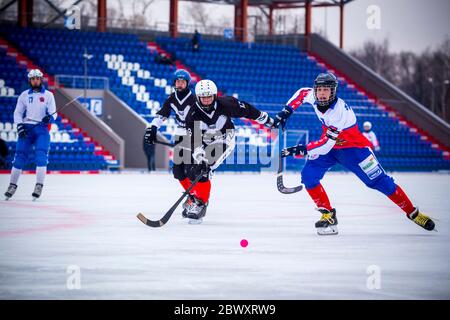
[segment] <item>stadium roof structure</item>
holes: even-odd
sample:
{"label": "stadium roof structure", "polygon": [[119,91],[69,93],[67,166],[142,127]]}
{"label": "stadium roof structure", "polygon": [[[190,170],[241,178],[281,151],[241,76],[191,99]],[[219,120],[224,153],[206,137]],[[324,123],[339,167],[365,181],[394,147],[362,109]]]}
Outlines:
{"label": "stadium roof structure", "polygon": [[[247,41],[248,29],[247,24],[248,16],[247,12],[249,6],[259,6],[267,16],[269,35],[273,35],[273,11],[281,9],[305,8],[305,35],[307,36],[311,33],[312,17],[311,10],[315,7],[338,7],[340,11],[340,47],[343,47],[344,6],[353,0],[170,0],[170,5],[169,32],[172,37],[178,37],[178,7],[180,1],[184,1],[232,5],[235,7],[234,27],[234,33],[235,39],[245,42]],[[16,2],[18,3],[18,26],[25,27],[32,25],[33,15],[33,0],[11,0],[0,9],[0,13],[5,10]],[[101,32],[105,32],[107,28],[107,0],[97,0],[97,31]],[[53,4],[51,0],[44,0],[58,14],[52,21],[57,19],[64,15],[68,11],[59,8]],[[84,1],[82,0],[74,0],[73,6]]]}
{"label": "stadium roof structure", "polygon": [[[304,7],[308,0],[248,0],[248,5],[253,6],[271,6],[279,9],[286,8],[300,8]],[[339,6],[342,1],[343,5],[355,0],[310,0],[313,7],[318,7]],[[181,1],[199,2],[219,4],[238,5],[240,4],[241,0],[183,0]]]}
{"label": "stadium roof structure", "polygon": [[[340,11],[340,47],[343,47],[344,6],[353,0],[181,0],[183,1],[209,3],[220,4],[226,4],[235,6],[235,34],[237,38],[245,42],[247,33],[247,6],[255,6],[264,7],[268,9],[267,15],[268,19],[268,26],[269,34],[273,35],[273,10],[284,9],[305,8],[305,35],[308,36],[311,32],[311,12],[313,7],[339,7]],[[177,35],[177,23],[175,17],[178,11],[178,0],[170,0],[171,19],[170,20],[171,36],[176,37]]]}

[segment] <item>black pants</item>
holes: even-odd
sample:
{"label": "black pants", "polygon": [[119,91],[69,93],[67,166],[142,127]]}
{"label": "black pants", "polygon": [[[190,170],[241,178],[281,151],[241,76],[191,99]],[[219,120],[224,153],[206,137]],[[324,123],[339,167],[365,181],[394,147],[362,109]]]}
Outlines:
{"label": "black pants", "polygon": [[144,151],[146,155],[147,159],[148,172],[149,171],[155,171],[155,145],[149,145],[145,143],[144,144]]}

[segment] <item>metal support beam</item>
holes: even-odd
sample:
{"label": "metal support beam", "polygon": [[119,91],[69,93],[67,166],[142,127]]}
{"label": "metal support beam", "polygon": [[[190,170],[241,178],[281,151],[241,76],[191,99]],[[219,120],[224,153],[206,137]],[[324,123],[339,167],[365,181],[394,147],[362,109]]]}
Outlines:
{"label": "metal support beam", "polygon": [[6,10],[7,9],[16,2],[19,0],[11,0],[11,1],[7,3],[2,7],[0,9],[0,13]]}
{"label": "metal support beam", "polygon": [[[65,15],[68,10],[66,9],[52,19],[43,26],[44,28],[50,25],[51,25],[62,16]],[[78,4],[84,0],[76,0],[70,7],[74,6]]]}
{"label": "metal support beam", "polygon": [[271,5],[269,8],[269,15],[268,19],[269,29],[268,27],[269,31],[269,35],[273,35],[273,13],[274,9]]}
{"label": "metal support beam", "polygon": [[27,26],[27,0],[19,0],[18,5],[18,25],[22,28],[26,28]]}
{"label": "metal support beam", "polygon": [[34,1],[32,0],[27,0],[27,26],[30,27],[33,25],[34,6]]}
{"label": "metal support beam", "polygon": [[170,0],[170,15],[169,28],[169,32],[171,37],[176,38],[178,35],[178,0]]}
{"label": "metal support beam", "polygon": [[343,0],[341,0],[339,5],[340,13],[340,38],[339,45],[340,49],[343,49],[343,40],[344,34],[343,36],[344,30],[344,26],[343,28],[344,22],[344,4]]}
{"label": "metal support beam", "polygon": [[97,31],[100,32],[106,32],[107,26],[107,0],[98,0],[97,3]]}
{"label": "metal support beam", "polygon": [[248,16],[248,0],[241,0],[241,15],[242,35],[242,42],[247,42],[248,28],[247,20]]}
{"label": "metal support beam", "polygon": [[308,36],[311,32],[311,10],[312,12],[311,0],[306,0],[305,5],[305,35]]}
{"label": "metal support beam", "polygon": [[59,14],[63,13],[61,12],[63,11],[59,10],[59,8],[54,5],[50,0],[44,0],[51,8]]}

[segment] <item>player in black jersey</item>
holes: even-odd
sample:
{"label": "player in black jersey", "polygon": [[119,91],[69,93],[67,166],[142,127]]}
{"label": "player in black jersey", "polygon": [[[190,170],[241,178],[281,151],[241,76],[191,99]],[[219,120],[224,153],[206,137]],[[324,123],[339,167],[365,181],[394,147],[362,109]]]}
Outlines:
{"label": "player in black jersey", "polygon": [[235,128],[231,118],[245,118],[254,120],[258,123],[272,128],[273,120],[266,112],[263,112],[248,103],[229,96],[219,97],[217,95],[218,90],[214,82],[210,80],[200,80],[195,87],[196,102],[194,107],[189,113],[186,119],[186,125],[188,133],[191,137],[192,148],[192,164],[186,166],[186,172],[191,181],[202,174],[202,178],[195,186],[192,190],[185,205],[184,216],[190,219],[189,223],[201,223],[206,213],[206,208],[208,204],[211,187],[211,174],[225,159],[233,150],[235,145]]}
{"label": "player in black jersey", "polygon": [[159,128],[173,112],[175,116],[177,127],[175,134],[174,163],[172,170],[175,179],[179,180],[185,190],[190,186],[190,182],[185,173],[185,164],[178,159],[183,159],[183,153],[188,151],[190,155],[190,150],[186,150],[184,143],[181,143],[186,135],[186,116],[193,107],[196,100],[194,95],[191,91],[189,87],[191,80],[189,72],[183,69],[179,69],[174,72],[173,79],[173,84],[175,91],[167,98],[162,107],[157,113],[157,117],[151,122],[150,126],[146,129],[144,137],[146,143],[151,144],[155,143],[157,135],[157,131]]}

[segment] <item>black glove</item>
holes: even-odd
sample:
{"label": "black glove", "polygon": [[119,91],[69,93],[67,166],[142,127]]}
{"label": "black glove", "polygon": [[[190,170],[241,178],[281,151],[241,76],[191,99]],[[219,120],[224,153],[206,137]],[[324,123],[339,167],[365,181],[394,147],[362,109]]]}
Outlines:
{"label": "black glove", "polygon": [[292,115],[293,111],[293,110],[291,107],[287,106],[285,106],[282,111],[279,112],[276,116],[274,120],[273,126],[274,128],[278,128],[280,125],[283,130],[284,130],[286,123],[287,119]]}
{"label": "black glove", "polygon": [[46,115],[46,116],[42,118],[41,122],[46,124],[50,123],[51,119],[51,116],[50,115]]}
{"label": "black glove", "polygon": [[299,144],[299,145],[294,146],[283,149],[281,152],[282,157],[295,156],[293,155],[299,156],[297,155],[305,156],[307,153],[307,149],[305,145],[303,145]]}
{"label": "black glove", "polygon": [[148,128],[147,128],[144,135],[144,139],[145,143],[151,145],[155,143],[157,135],[157,128],[156,126],[152,126]]}
{"label": "black glove", "polygon": [[271,128],[275,127],[274,126],[274,119],[270,117],[269,116],[264,124],[264,126]]}
{"label": "black glove", "polygon": [[19,138],[26,138],[27,136],[27,132],[23,123],[21,123],[17,125],[17,129]]}

